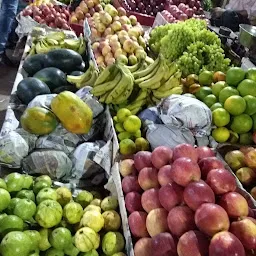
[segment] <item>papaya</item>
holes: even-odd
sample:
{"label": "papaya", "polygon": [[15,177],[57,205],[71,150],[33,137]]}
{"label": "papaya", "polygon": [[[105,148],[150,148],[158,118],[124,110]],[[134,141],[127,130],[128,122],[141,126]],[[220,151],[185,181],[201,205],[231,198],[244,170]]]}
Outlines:
{"label": "papaya", "polygon": [[48,134],[55,130],[56,126],[57,128],[58,122],[56,116],[49,110],[45,108],[39,107],[34,107],[30,108],[27,108],[24,112],[20,119],[22,128],[28,132],[34,134],[39,135],[43,135]]}
{"label": "papaya", "polygon": [[77,134],[84,134],[88,133],[92,125],[93,117],[93,113],[89,106],[84,102],[75,94],[69,91],[65,91],[60,93],[55,97],[53,99],[51,103],[51,108],[53,112],[58,118],[65,129],[72,133]]}

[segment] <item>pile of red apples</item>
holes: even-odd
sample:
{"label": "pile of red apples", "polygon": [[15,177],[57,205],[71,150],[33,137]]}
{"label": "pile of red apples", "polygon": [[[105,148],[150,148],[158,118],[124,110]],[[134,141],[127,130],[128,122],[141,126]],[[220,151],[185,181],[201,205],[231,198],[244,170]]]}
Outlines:
{"label": "pile of red apples", "polygon": [[157,147],[153,152],[143,151],[136,153],[132,159],[125,159],[120,164],[120,172],[123,177],[122,186],[125,197],[125,203],[128,214],[129,227],[134,239],[134,248],[135,256],[237,256],[254,255],[253,251],[256,247],[256,221],[254,217],[254,212],[249,206],[245,198],[240,194],[236,192],[237,186],[236,179],[230,171],[226,170],[222,161],[215,157],[215,153],[208,147],[200,147],[196,148],[188,144],[180,144],[173,149],[163,146]]}

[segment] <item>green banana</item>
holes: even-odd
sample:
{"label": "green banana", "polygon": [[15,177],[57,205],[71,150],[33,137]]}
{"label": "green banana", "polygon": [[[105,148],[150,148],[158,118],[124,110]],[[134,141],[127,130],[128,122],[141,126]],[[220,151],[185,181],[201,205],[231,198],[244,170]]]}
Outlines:
{"label": "green banana", "polygon": [[162,60],[157,71],[154,75],[153,77],[138,84],[140,88],[149,88],[162,80],[164,75],[165,69],[165,62],[163,61]]}
{"label": "green banana", "polygon": [[141,89],[138,94],[138,97],[134,100],[137,101],[142,99],[146,99],[148,95],[148,90],[146,89]]}
{"label": "green banana", "polygon": [[116,71],[116,64],[112,64],[114,65],[110,65],[105,68],[99,75],[95,83],[95,87],[96,86],[103,83],[107,81],[110,81],[108,80],[111,74],[115,69]]}
{"label": "green banana", "polygon": [[157,98],[153,95],[152,94],[151,99],[155,104],[158,104],[160,101],[161,100]]}
{"label": "green banana", "polygon": [[149,65],[146,69],[133,73],[135,79],[139,78],[144,77],[149,74],[158,66],[160,61],[160,57],[158,57],[154,62],[154,63]]}
{"label": "green banana", "polygon": [[80,39],[66,39],[63,41],[65,48],[71,49],[75,51],[78,51],[82,43]]}
{"label": "green banana", "polygon": [[153,72],[151,72],[147,75],[143,77],[136,79],[135,78],[135,82],[134,80],[135,84],[140,84],[140,83],[149,79],[153,77],[157,71],[159,67],[159,65],[155,67],[152,71]]}
{"label": "green banana", "polygon": [[167,91],[180,85],[181,72],[179,71],[176,72],[176,73],[169,78],[169,80],[168,80],[162,85],[158,88],[158,91],[163,92]]}
{"label": "green banana", "polygon": [[85,73],[83,75],[77,76],[68,75],[67,77],[67,81],[72,84],[76,85],[77,88],[79,88],[83,87],[83,84],[90,79],[94,70],[94,68],[93,64],[90,63],[89,67]]}
{"label": "green banana", "polygon": [[62,31],[60,32],[59,30],[58,32],[54,32],[50,33],[45,36],[46,39],[53,39],[59,41],[59,42],[64,40],[66,36],[64,32]]}
{"label": "green banana", "polygon": [[82,35],[81,34],[79,38],[80,44],[78,48],[77,51],[80,55],[83,55],[86,51],[86,43]]}
{"label": "green banana", "polygon": [[139,69],[142,63],[142,61],[140,61],[135,64],[131,66],[126,66],[130,71],[130,72],[134,73],[135,72]]}
{"label": "green banana", "polygon": [[82,87],[76,87],[79,89],[86,86],[90,86],[93,87],[93,85],[95,82],[98,76],[98,74],[97,70],[93,70],[90,78],[89,79],[89,80],[82,82],[84,83],[80,86]]}
{"label": "green banana", "polygon": [[157,89],[161,86],[161,82],[160,81],[156,83],[151,86],[150,89],[153,90]]}
{"label": "green banana", "polygon": [[45,54],[49,52],[49,51],[54,49],[58,49],[61,47],[59,46],[50,46],[43,40],[39,42],[36,45],[36,53],[41,54],[39,53],[44,54]]}
{"label": "green banana", "polygon": [[177,72],[178,68],[178,66],[176,62],[171,63],[169,66],[167,63],[166,68],[168,71],[169,72],[165,72],[164,79],[167,80],[176,72]]}
{"label": "green banana", "polygon": [[131,110],[130,111],[132,115],[136,115],[142,108],[143,107],[139,107],[135,108]]}
{"label": "green banana", "polygon": [[139,68],[136,72],[138,72],[146,69],[148,66],[147,62],[142,62],[141,66]]}
{"label": "green banana", "polygon": [[104,94],[99,97],[99,101],[100,103],[104,103],[105,102],[107,97],[108,97],[109,93],[108,92]]}
{"label": "green banana", "polygon": [[180,87],[176,87],[164,92],[161,92],[157,90],[153,91],[153,93],[154,97],[155,97],[159,99],[165,98],[173,94],[180,94],[178,95],[182,94],[183,90],[182,86],[178,86]]}
{"label": "green banana", "polygon": [[142,100],[137,100],[126,106],[127,109],[132,110],[136,108],[141,107],[146,104],[147,100],[145,99],[140,99]]}
{"label": "green banana", "polygon": [[147,55],[145,59],[146,63],[151,64],[155,63],[154,62],[154,60],[148,56]]}
{"label": "green banana", "polygon": [[94,96],[100,96],[113,89],[114,89],[121,79],[122,77],[121,73],[119,72],[113,80],[106,82],[97,86],[93,87],[92,91],[91,91]]}
{"label": "green banana", "polygon": [[58,46],[59,44],[60,43],[56,40],[51,38],[47,38],[46,36],[45,41],[49,46]]}
{"label": "green banana", "polygon": [[121,79],[115,88],[111,91],[106,100],[106,104],[109,104],[113,102],[113,100],[114,100],[121,96],[125,91],[127,86],[129,86],[132,82],[133,84],[132,76],[128,73],[124,72],[123,68],[121,68],[122,77]]}

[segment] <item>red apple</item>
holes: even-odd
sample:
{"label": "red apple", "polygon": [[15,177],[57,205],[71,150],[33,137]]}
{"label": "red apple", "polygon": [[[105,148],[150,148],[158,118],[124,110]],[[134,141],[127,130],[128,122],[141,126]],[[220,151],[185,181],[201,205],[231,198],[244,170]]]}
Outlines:
{"label": "red apple", "polygon": [[146,191],[142,194],[141,201],[143,209],[148,213],[152,210],[157,208],[161,208],[163,206],[160,204],[159,197],[159,189],[158,189],[153,188]]}
{"label": "red apple", "polygon": [[135,211],[143,211],[143,209],[141,203],[141,195],[137,192],[129,192],[125,197],[125,205],[128,212],[131,213]]}
{"label": "red apple", "polygon": [[159,200],[162,206],[168,211],[169,211],[174,207],[177,205],[182,203],[183,201],[183,188],[175,183],[176,182],[172,182],[160,188],[159,193]]}
{"label": "red apple", "polygon": [[150,236],[152,237],[161,233],[168,231],[167,218],[168,213],[165,209],[161,208],[157,208],[159,209],[154,209],[151,211],[149,213],[146,220],[146,224],[147,230]]}
{"label": "red apple", "polygon": [[136,174],[136,168],[135,170],[134,160],[132,159],[124,159],[126,160],[122,160],[120,163],[119,169],[122,176],[124,177],[128,175],[135,174]]}
{"label": "red apple", "polygon": [[187,144],[183,143],[176,146],[173,151],[173,160],[177,160],[175,159],[186,157],[191,159],[192,161],[197,162],[198,160],[198,156],[197,151],[191,144]]}
{"label": "red apple", "polygon": [[249,250],[254,249],[256,249],[256,226],[254,222],[248,218],[246,218],[241,220],[233,222],[230,227],[230,232],[234,234],[242,243],[245,248]]}
{"label": "red apple", "polygon": [[142,192],[142,190],[138,182],[138,177],[136,176],[127,176],[123,178],[122,183],[122,188],[125,194],[129,193],[130,192],[140,192],[138,193]]}
{"label": "red apple", "polygon": [[230,192],[223,195],[222,196],[219,202],[219,205],[223,207],[231,218],[236,218],[244,216],[248,216],[249,211],[249,207],[247,202],[245,198],[240,194],[236,192]]}
{"label": "red apple", "polygon": [[135,237],[140,237],[138,238],[144,237],[148,237],[149,235],[146,228],[146,223],[147,213],[140,211],[133,211],[128,218],[128,221],[131,232]]}
{"label": "red apple", "polygon": [[200,168],[199,167],[197,163],[193,162],[190,158],[184,157],[182,158],[180,158],[176,159],[172,165],[172,169],[171,176],[172,180],[176,182],[178,184],[185,187],[186,186],[191,182],[200,180],[201,176]]}
{"label": "red apple", "polygon": [[178,237],[182,236],[184,233],[190,230],[196,229],[196,226],[194,220],[194,213],[189,207],[185,206],[177,206],[173,208],[172,208],[169,213],[167,219],[169,229],[173,235],[177,236]]}
{"label": "red apple", "polygon": [[171,182],[172,182],[171,175],[171,165],[166,165],[162,167],[161,167],[159,171],[158,172],[158,181],[161,186],[163,186]]}
{"label": "red apple", "polygon": [[214,236],[211,240],[209,248],[209,256],[246,256],[244,248],[242,244],[238,238],[234,235],[231,233],[227,231],[222,231],[224,232],[220,232]]}
{"label": "red apple", "polygon": [[209,157],[214,157],[215,155],[214,151],[210,148],[206,146],[199,146],[201,147],[197,147],[196,149],[198,156],[198,161],[199,161],[204,158]]}
{"label": "red apple", "polygon": [[199,231],[195,230],[191,230],[182,235],[178,241],[177,250],[179,256],[208,256],[209,241],[205,235]]}
{"label": "red apple", "polygon": [[150,255],[154,256],[158,256],[160,255],[164,256],[171,255],[176,255],[176,250],[177,252],[175,240],[174,239],[170,233],[164,232],[166,233],[161,233],[157,235],[152,238],[152,252]]}
{"label": "red apple", "polygon": [[145,167],[151,167],[153,166],[151,160],[151,152],[147,151],[139,151],[141,152],[137,152],[134,156],[134,160],[135,168],[139,171],[143,169]]}
{"label": "red apple", "polygon": [[171,149],[171,148],[164,146],[160,146],[156,148],[155,148],[153,152],[151,157],[152,163],[157,169],[159,169],[165,165],[169,164],[172,160],[173,152]]}
{"label": "red apple", "polygon": [[139,171],[138,181],[141,187],[144,191],[149,189],[152,188],[157,188],[159,187],[158,178],[158,173],[156,168],[146,167]]}
{"label": "red apple", "polygon": [[135,256],[149,256],[152,252],[152,239],[150,238],[143,238],[139,239],[136,243],[134,247],[134,252]]}
{"label": "red apple", "polygon": [[201,174],[203,179],[206,179],[209,172],[213,169],[224,168],[224,164],[218,159],[215,157],[207,157],[199,161],[199,163],[198,163],[201,170]]}
{"label": "red apple", "polygon": [[208,173],[206,181],[210,187],[211,187],[215,194],[220,195],[229,192],[235,191],[237,186],[236,185],[236,180],[234,176],[227,170],[222,168],[218,169],[213,169]]}
{"label": "red apple", "polygon": [[205,203],[200,206],[197,210],[195,214],[195,222],[200,231],[201,231],[210,236],[212,236],[217,233],[224,230],[228,230],[230,225],[229,218],[227,212],[220,206],[216,204],[209,203]]}
{"label": "red apple", "polygon": [[191,182],[185,189],[183,195],[185,203],[193,210],[195,211],[204,203],[215,203],[215,196],[213,190],[203,181],[202,180],[195,182]]}
{"label": "red apple", "polygon": [[245,163],[248,167],[252,168],[256,168],[256,149],[255,149],[253,150],[252,150],[246,153],[245,156]]}

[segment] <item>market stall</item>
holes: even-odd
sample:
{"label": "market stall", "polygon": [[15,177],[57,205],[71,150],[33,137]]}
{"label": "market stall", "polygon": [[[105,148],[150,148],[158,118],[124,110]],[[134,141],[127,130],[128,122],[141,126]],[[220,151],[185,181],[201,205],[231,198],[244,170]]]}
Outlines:
{"label": "market stall", "polygon": [[[18,15],[19,26],[17,30],[20,36],[27,36],[27,42],[10,98],[10,102],[1,132],[0,151],[1,178],[0,183],[0,233],[1,237],[0,250],[2,256],[18,255],[25,256],[96,256],[100,255],[119,256],[235,256],[255,255],[256,214],[256,164],[255,160],[256,126],[256,70],[253,63],[255,37],[243,31],[240,35],[226,34],[227,30],[209,26],[209,4],[192,1],[117,1],[82,0],[69,3],[34,1]],[[234,46],[240,46],[239,51],[240,55],[236,54]]]}

